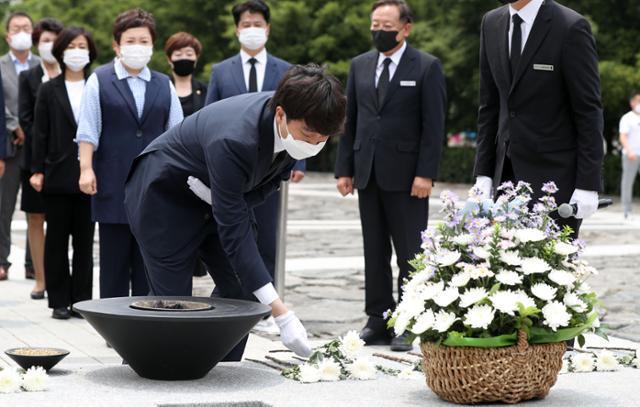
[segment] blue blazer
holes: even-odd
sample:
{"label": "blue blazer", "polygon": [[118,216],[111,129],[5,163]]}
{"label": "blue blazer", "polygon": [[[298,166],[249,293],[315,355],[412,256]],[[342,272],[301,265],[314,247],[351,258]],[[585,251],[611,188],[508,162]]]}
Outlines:
{"label": "blue blazer", "polygon": [[[213,65],[207,92],[206,106],[208,105],[227,98],[243,94],[248,92],[244,76],[241,57],[239,53],[217,64]],[[262,90],[263,92],[270,91],[275,91],[283,76],[292,65],[288,62],[273,56],[267,53],[267,65]],[[306,162],[302,160],[296,163],[294,170],[305,171],[306,167]]]}

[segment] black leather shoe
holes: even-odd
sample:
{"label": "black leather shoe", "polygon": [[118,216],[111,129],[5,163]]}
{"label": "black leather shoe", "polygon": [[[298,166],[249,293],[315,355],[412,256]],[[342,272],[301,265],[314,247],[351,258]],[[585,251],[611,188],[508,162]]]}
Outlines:
{"label": "black leather shoe", "polygon": [[406,332],[398,337],[394,337],[391,341],[390,348],[392,351],[401,352],[406,352],[412,350],[413,346],[409,341],[409,334]]}
{"label": "black leather shoe", "polygon": [[62,307],[58,308],[55,308],[52,313],[52,318],[57,319],[65,320],[70,318],[71,315],[69,309],[66,307]]}
{"label": "black leather shoe", "polygon": [[370,317],[365,327],[361,330],[360,334],[360,338],[364,341],[366,346],[373,345],[388,345],[391,340],[391,332],[387,329],[386,325],[386,321],[381,318],[374,317]]}
{"label": "black leather shoe", "polygon": [[43,290],[41,291],[32,291],[30,294],[30,298],[34,300],[40,300],[45,298],[45,291]]}

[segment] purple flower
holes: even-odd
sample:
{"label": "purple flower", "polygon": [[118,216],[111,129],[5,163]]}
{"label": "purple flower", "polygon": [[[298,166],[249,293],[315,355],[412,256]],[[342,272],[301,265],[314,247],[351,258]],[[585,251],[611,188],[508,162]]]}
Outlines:
{"label": "purple flower", "polygon": [[556,182],[550,181],[545,183],[544,183],[541,190],[546,193],[549,194],[554,194],[558,192],[558,189],[555,183]]}

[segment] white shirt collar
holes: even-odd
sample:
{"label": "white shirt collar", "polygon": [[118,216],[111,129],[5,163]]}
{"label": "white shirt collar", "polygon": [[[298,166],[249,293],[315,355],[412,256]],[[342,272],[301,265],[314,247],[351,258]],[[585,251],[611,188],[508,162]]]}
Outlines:
{"label": "white shirt collar", "polygon": [[[11,50],[9,53],[13,63],[15,64],[17,63],[22,64],[14,54]],[[27,59],[25,62],[25,64],[30,62],[32,58],[32,55],[30,51],[27,58]]]}
{"label": "white shirt collar", "polygon": [[523,20],[528,27],[532,27],[533,24],[544,1],[545,0],[533,0],[524,7],[518,11],[514,9],[510,4],[509,6],[509,10],[512,22],[513,15],[518,14]]}
{"label": "white shirt collar", "polygon": [[[406,39],[400,49],[395,52],[390,56],[389,57],[396,66],[398,66],[402,56],[406,49],[407,45]],[[382,53],[379,53],[378,64],[378,66],[382,66],[384,61],[387,57],[387,56]]]}
{"label": "white shirt collar", "polygon": [[[119,58],[115,58],[114,63],[114,69],[118,80],[122,80],[130,77],[134,78],[125,68],[122,64]],[[136,77],[148,82],[151,80],[151,73],[148,67],[149,66],[145,66],[141,72]]]}
{"label": "white shirt collar", "polygon": [[[263,50],[258,53],[254,58],[258,61],[258,63],[264,65],[262,66],[266,66],[267,60],[267,52],[265,48],[263,48]],[[246,52],[242,49],[241,48],[240,53],[240,54],[243,65],[248,63],[249,59],[253,58]]]}
{"label": "white shirt collar", "polygon": [[284,146],[280,137],[279,134],[278,128],[275,116],[274,117],[274,125],[273,123],[274,131],[274,154],[276,154],[285,150]]}

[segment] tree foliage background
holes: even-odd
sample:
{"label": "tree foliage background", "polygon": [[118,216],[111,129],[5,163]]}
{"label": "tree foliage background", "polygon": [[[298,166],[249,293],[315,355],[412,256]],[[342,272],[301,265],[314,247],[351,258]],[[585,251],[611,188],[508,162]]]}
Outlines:
{"label": "tree foliage background", "polygon": [[[199,77],[206,81],[212,64],[236,53],[238,49],[230,10],[235,1],[222,0],[0,0],[0,11],[6,16],[10,11],[21,10],[28,12],[36,20],[45,16],[56,17],[67,25],[82,25],[91,30],[98,44],[100,63],[106,62],[113,57],[111,28],[115,15],[137,5],[153,13],[157,21],[156,51],[152,64],[153,68],[168,73],[169,67],[161,50],[167,37],[178,31],[187,31],[197,36],[203,44],[204,50],[199,66]],[[345,80],[351,58],[370,49],[369,12],[373,0],[268,0],[272,13],[272,29],[268,47],[270,52],[293,63],[313,62],[327,65],[331,71]],[[474,130],[477,110],[479,26],[484,13],[500,4],[497,0],[408,0],[416,16],[410,43],[417,48],[434,54],[443,61],[448,85],[449,104],[447,127],[449,131]],[[619,117],[628,110],[628,95],[635,89],[640,89],[640,0],[558,0],[590,19],[598,43],[606,125],[605,136],[610,142],[615,135]]]}

